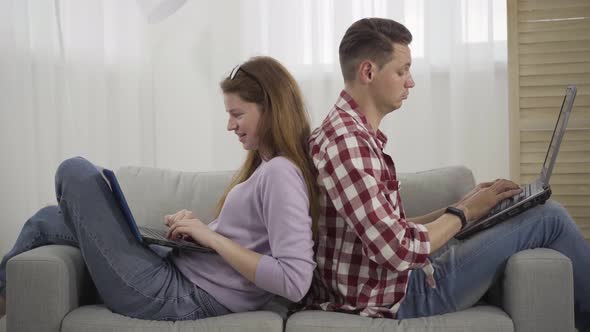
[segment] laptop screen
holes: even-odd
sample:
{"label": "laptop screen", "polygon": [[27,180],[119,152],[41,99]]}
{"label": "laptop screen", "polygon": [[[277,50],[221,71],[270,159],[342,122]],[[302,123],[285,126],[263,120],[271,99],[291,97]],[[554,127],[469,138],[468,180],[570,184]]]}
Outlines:
{"label": "laptop screen", "polygon": [[102,169],[102,173],[107,181],[114,195],[115,199],[119,205],[123,214],[132,234],[139,242],[143,242],[140,232],[134,219],[128,204],[123,193],[119,183],[113,171],[106,169]]}
{"label": "laptop screen", "polygon": [[541,173],[541,179],[544,186],[548,186],[549,182],[558,152],[561,141],[564,134],[577,90],[575,86],[568,86],[566,89],[566,94],[563,100],[561,108],[546,156]]}

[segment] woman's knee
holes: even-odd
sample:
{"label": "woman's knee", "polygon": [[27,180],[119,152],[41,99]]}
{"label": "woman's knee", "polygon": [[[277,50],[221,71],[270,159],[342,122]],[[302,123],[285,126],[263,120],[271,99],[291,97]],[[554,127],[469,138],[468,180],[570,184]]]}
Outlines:
{"label": "woman's knee", "polygon": [[97,175],[98,171],[94,165],[82,157],[75,157],[64,160],[58,167],[55,176],[56,192],[59,202],[64,186],[69,186],[79,184],[84,184],[86,180],[90,179]]}
{"label": "woman's knee", "polygon": [[56,180],[62,180],[72,177],[78,176],[87,172],[88,166],[92,164],[87,160],[82,157],[76,157],[70,158],[61,162],[57,169],[56,174]]}

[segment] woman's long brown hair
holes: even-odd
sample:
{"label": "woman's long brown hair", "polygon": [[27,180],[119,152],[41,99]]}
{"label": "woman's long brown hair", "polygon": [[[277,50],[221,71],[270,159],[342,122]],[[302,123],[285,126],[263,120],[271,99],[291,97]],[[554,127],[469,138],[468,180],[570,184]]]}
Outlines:
{"label": "woman's long brown hair", "polygon": [[259,149],[248,151],[247,158],[218,202],[216,215],[218,216],[229,192],[237,185],[247,180],[262,162],[261,152],[269,159],[278,156],[285,157],[294,163],[301,172],[305,180],[309,197],[311,215],[315,232],[319,210],[318,193],[314,168],[308,152],[308,139],[310,135],[310,118],[305,106],[299,86],[287,69],[276,60],[270,57],[255,57],[240,66],[241,70],[237,70],[233,78],[228,77],[219,83],[224,94],[232,93],[236,94],[244,101],[258,104],[262,112],[257,131],[259,138]]}

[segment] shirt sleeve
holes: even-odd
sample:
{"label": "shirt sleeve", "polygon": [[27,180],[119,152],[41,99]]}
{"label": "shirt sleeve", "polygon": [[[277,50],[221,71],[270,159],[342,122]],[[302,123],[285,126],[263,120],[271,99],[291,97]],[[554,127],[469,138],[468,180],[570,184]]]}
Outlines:
{"label": "shirt sleeve", "polygon": [[318,167],[320,185],[324,186],[332,203],[339,214],[354,231],[362,243],[363,249],[370,260],[390,270],[401,271],[423,267],[427,263],[430,252],[430,243],[427,230],[423,225],[411,223],[400,217],[396,192],[387,191],[387,184],[376,178],[376,171],[383,168],[381,159],[366,139],[355,133],[350,133],[339,137],[328,145]]}
{"label": "shirt sleeve", "polygon": [[306,186],[303,177],[299,171],[291,162],[284,158],[274,158],[261,179],[261,196],[264,221],[267,227],[272,256],[264,255],[259,262],[256,271],[255,282],[258,287],[296,302],[300,301],[306,294],[310,287],[313,273],[316,266],[313,256],[312,221],[309,212],[309,200]]}

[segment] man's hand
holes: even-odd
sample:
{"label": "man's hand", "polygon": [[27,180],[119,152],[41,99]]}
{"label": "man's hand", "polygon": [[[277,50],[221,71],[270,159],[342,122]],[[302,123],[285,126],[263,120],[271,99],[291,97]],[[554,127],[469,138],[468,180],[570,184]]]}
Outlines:
{"label": "man's hand", "polygon": [[497,180],[489,182],[483,182],[474,187],[471,191],[466,194],[461,200],[454,205],[454,206],[458,206],[463,204],[464,202],[472,197],[481,190],[485,188],[487,188],[494,184],[498,179]]}
{"label": "man's hand", "polygon": [[509,198],[522,192],[522,189],[515,183],[509,180],[503,179],[498,179],[492,182],[486,182],[482,183],[477,186],[457,203],[456,207],[463,209],[467,219],[469,222],[477,220],[485,215],[496,205],[503,200]]}

